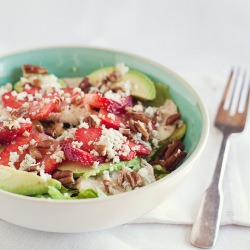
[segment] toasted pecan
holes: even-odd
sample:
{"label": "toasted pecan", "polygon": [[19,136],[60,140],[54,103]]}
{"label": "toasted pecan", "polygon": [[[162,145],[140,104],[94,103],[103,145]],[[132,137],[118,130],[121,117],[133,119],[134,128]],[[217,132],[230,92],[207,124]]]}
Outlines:
{"label": "toasted pecan", "polygon": [[175,122],[181,118],[181,114],[180,113],[176,113],[171,115],[167,118],[167,119],[165,124],[168,125],[173,125],[174,123]]}

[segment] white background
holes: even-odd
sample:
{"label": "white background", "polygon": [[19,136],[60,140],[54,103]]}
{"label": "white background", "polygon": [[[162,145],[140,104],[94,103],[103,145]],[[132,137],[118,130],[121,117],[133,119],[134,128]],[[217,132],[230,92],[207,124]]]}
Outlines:
{"label": "white background", "polygon": [[[104,1],[98,0],[81,1],[51,0],[36,1],[28,0],[19,1],[11,0],[6,1],[0,0],[0,55],[24,49],[55,45],[92,45],[120,49],[148,57],[167,66],[183,76],[205,73],[215,74],[220,71],[227,70],[233,65],[239,65],[250,66],[250,2],[246,0],[149,0],[126,0],[122,1],[108,0]],[[17,227],[2,221],[0,227],[0,249],[194,249],[188,242],[191,227],[182,225],[126,225],[106,231],[84,234],[66,235],[43,233]],[[221,227],[220,235],[215,249],[250,249],[250,229],[246,227],[230,226]]]}

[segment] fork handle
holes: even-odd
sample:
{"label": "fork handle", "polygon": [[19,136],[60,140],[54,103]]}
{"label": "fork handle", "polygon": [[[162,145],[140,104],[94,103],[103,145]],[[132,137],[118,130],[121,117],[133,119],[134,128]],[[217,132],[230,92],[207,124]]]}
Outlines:
{"label": "fork handle", "polygon": [[227,144],[229,135],[225,134],[223,138],[215,170],[212,181],[210,185],[207,189],[203,197],[195,222],[194,222],[191,234],[190,241],[194,246],[201,248],[211,248],[214,244],[217,238],[220,223],[223,201],[222,183],[222,179],[224,174],[226,161],[227,160],[229,145]]}

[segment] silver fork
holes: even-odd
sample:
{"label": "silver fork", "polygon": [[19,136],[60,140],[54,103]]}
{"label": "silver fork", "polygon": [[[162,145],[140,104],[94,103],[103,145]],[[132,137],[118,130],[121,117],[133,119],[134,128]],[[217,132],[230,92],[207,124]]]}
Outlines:
{"label": "silver fork", "polygon": [[250,89],[249,80],[246,72],[239,68],[236,70],[232,70],[228,79],[228,82],[223,95],[217,114],[215,121],[215,127],[219,129],[223,134],[223,138],[216,166],[212,181],[210,185],[207,189],[202,200],[197,217],[193,225],[190,241],[194,246],[201,248],[210,248],[215,244],[217,237],[219,228],[223,202],[222,181],[225,169],[229,148],[228,139],[232,133],[239,133],[243,131],[245,126],[249,101],[249,93]]}

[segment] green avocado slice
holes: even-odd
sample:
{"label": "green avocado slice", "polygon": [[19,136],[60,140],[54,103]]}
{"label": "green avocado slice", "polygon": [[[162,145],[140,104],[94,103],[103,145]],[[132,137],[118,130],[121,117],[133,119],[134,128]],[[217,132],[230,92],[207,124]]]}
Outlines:
{"label": "green avocado slice", "polygon": [[94,176],[101,174],[106,170],[113,171],[121,170],[123,165],[124,166],[132,168],[133,168],[134,171],[138,171],[140,167],[140,159],[139,157],[135,157],[135,158],[129,161],[122,161],[118,163],[106,163],[100,164],[95,168],[87,167],[83,167],[83,165],[79,163],[71,161],[66,162],[62,164],[62,165],[57,168],[60,170],[70,170],[74,173],[74,177],[78,177],[83,176],[84,179],[88,179],[89,177]]}
{"label": "green avocado slice", "polygon": [[[156,91],[155,86],[152,80],[150,79],[144,74],[135,70],[130,70],[122,77],[121,81],[127,81],[131,83],[131,95],[140,99],[145,100],[153,100],[156,96]],[[99,69],[93,72],[87,76],[93,86],[97,86],[102,79],[110,74],[114,71],[116,71],[116,67],[107,67]]]}
{"label": "green avocado slice", "polygon": [[34,173],[24,172],[26,171],[17,170],[13,168],[1,165],[0,168],[0,189],[10,192],[23,195],[37,195],[41,194],[48,193],[48,189],[50,185],[58,189],[62,188],[61,187],[61,183],[60,182],[56,180],[51,178],[46,180],[44,180],[39,176]]}

